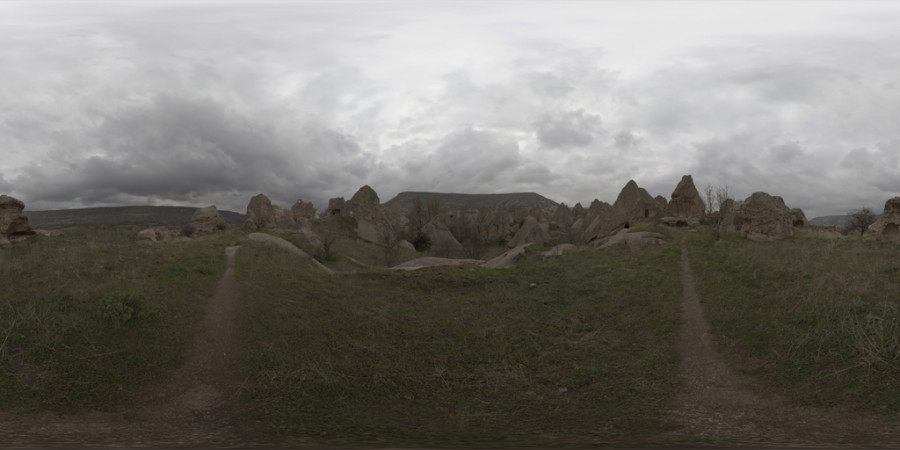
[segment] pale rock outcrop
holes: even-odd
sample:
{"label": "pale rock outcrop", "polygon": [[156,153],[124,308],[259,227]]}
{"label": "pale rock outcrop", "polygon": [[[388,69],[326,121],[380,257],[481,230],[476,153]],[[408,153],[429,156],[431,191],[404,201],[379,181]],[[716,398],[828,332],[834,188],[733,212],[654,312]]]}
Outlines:
{"label": "pale rock outcrop", "polygon": [[423,257],[407,261],[391,268],[397,270],[402,270],[411,271],[431,267],[436,267],[474,265],[484,264],[485,260],[467,259],[458,259],[435,257]]}
{"label": "pale rock outcrop", "polygon": [[308,254],[291,243],[279,237],[263,233],[249,233],[244,240],[244,245],[259,247],[270,247],[284,250],[290,253],[301,257],[309,262],[315,267],[329,274],[334,274],[333,270],[325,266]]}
{"label": "pale rock outcrop", "polygon": [[414,245],[410,242],[406,240],[400,240],[398,243],[398,247],[399,247],[406,250],[415,252],[416,250]]}
{"label": "pale rock outcrop", "polygon": [[148,240],[152,242],[155,242],[159,240],[171,238],[177,236],[174,232],[168,228],[164,227],[154,227],[142,230],[138,232],[138,237],[142,239]]}
{"label": "pale rock outcrop", "polygon": [[463,252],[464,248],[449,230],[439,215],[433,219],[421,229],[423,232],[430,237],[432,244],[431,251],[436,254],[453,255]]}
{"label": "pale rock outcrop", "polygon": [[883,214],[872,224],[868,227],[863,236],[864,239],[871,240],[879,240],[896,242],[900,242],[900,197],[895,197],[886,201]]}
{"label": "pale rock outcrop", "polygon": [[28,218],[23,212],[25,206],[23,202],[15,198],[5,195],[0,195],[0,236],[4,237],[8,242],[8,236],[23,235],[31,235],[36,234],[28,222]]}
{"label": "pale rock outcrop", "polygon": [[257,230],[269,227],[274,226],[276,222],[275,210],[270,200],[266,195],[261,193],[251,198],[246,211],[246,219],[244,227],[253,230]]}
{"label": "pale rock outcrop", "polygon": [[198,209],[191,217],[190,222],[193,225],[195,234],[209,234],[226,228],[226,222],[224,218],[217,210],[215,204],[207,207]]}
{"label": "pale rock outcrop", "polygon": [[627,229],[623,229],[617,233],[601,240],[596,242],[595,247],[599,250],[606,250],[619,248],[640,249],[651,246],[662,245],[666,243],[665,236],[659,233],[651,232],[631,232]]}
{"label": "pale rock outcrop", "polygon": [[527,246],[533,245],[533,243],[526,243],[517,246],[490,260],[481,265],[483,266],[481,267],[494,269],[495,268],[507,268],[514,267],[516,262],[520,259],[525,256]]}
{"label": "pale rock outcrop", "polygon": [[704,203],[700,195],[695,186],[691,175],[684,175],[671,195],[671,200],[665,208],[664,216],[678,218],[694,218],[698,220],[704,216],[706,208]]}
{"label": "pale rock outcrop", "polygon": [[540,222],[532,216],[528,216],[513,238],[507,243],[507,247],[512,248],[517,247],[523,244],[532,243],[542,245],[552,239],[549,233],[549,225],[545,222]]}
{"label": "pale rock outcrop", "polygon": [[793,213],[785,204],[782,198],[778,196],[772,196],[764,192],[755,192],[742,203],[738,204],[729,198],[720,206],[721,220],[720,226],[722,230],[736,233],[746,238],[758,241],[769,241],[782,239],[793,236]]}
{"label": "pale rock outcrop", "polygon": [[577,246],[569,243],[560,244],[541,254],[543,260],[545,260],[556,257],[560,256],[565,252],[574,250],[578,248]]}

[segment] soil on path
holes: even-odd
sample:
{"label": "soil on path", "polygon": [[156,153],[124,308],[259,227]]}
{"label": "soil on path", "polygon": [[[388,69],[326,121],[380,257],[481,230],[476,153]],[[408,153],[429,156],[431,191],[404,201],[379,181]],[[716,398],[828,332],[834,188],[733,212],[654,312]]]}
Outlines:
{"label": "soil on path", "polygon": [[681,427],[666,438],[673,441],[692,442],[703,441],[713,444],[764,447],[787,447],[802,446],[835,447],[856,446],[900,448],[900,425],[842,410],[792,406],[776,395],[765,393],[749,379],[732,371],[714,348],[695,286],[686,247],[682,240],[681,268],[683,321],[676,344],[682,358],[679,371],[683,387],[675,399],[670,417]]}
{"label": "soil on path", "polygon": [[152,447],[190,446],[231,446],[237,443],[248,444],[257,438],[252,431],[244,427],[237,418],[241,417],[239,399],[242,383],[237,373],[240,362],[235,324],[239,293],[234,273],[235,257],[239,247],[229,247],[225,250],[227,267],[206,307],[206,314],[186,354],[184,365],[172,373],[163,387],[137,393],[129,403],[132,409],[118,413],[91,413],[69,417],[34,418],[0,424],[0,446],[129,446]]}

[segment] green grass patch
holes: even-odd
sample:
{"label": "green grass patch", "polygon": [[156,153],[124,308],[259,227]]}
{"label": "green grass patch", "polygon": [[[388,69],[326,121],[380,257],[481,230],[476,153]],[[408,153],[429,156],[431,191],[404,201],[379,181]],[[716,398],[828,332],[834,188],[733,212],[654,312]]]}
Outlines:
{"label": "green grass patch", "polygon": [[739,368],[757,377],[798,403],[825,406],[840,404],[876,412],[893,413],[900,411],[900,295],[900,252],[896,245],[852,239],[829,240],[802,236],[776,242],[755,242],[726,234],[717,242],[712,231],[694,233],[689,240],[691,261],[707,317],[724,354]]}
{"label": "green grass patch", "polygon": [[671,245],[644,251],[574,252],[542,263],[534,253],[514,269],[492,270],[470,267],[423,270],[415,272],[369,271],[328,276],[292,262],[290,255],[254,247],[240,250],[236,272],[243,291],[239,330],[246,346],[250,380],[246,397],[257,419],[270,433],[320,444],[422,445],[453,446],[596,445],[611,441],[639,441],[670,427],[663,416],[676,387],[677,355],[673,345],[679,321],[680,284],[677,246]]}
{"label": "green grass patch", "polygon": [[61,412],[86,408],[106,409],[114,406],[137,387],[159,382],[166,372],[181,363],[184,347],[202,314],[202,310],[225,266],[223,248],[239,240],[236,235],[222,234],[185,241],[177,240],[155,243],[137,241],[135,229],[116,229],[97,232],[69,229],[64,235],[53,237],[36,237],[0,251],[0,279],[4,280],[0,294],[0,414],[14,415],[48,411]]}

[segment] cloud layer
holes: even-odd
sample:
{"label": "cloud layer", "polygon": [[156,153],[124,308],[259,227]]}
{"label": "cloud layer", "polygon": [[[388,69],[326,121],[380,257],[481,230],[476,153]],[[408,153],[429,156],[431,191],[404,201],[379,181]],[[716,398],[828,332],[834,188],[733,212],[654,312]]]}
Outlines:
{"label": "cloud layer", "polygon": [[741,198],[759,190],[782,196],[791,207],[803,207],[809,216],[841,213],[867,204],[878,210],[886,199],[900,194],[900,58],[895,50],[900,47],[900,6],[883,2],[763,3],[655,2],[529,2],[480,5],[418,2],[362,3],[327,2],[140,4],[0,4],[0,181],[0,190],[24,200],[30,209],[136,204],[216,205],[241,212],[251,196],[262,191],[285,207],[302,198],[322,208],[329,197],[348,196],[367,183],[385,200],[406,189],[479,193],[533,191],[566,203],[612,200],[630,178],[656,195],[669,195],[683,174],[693,174],[697,186],[726,184]]}

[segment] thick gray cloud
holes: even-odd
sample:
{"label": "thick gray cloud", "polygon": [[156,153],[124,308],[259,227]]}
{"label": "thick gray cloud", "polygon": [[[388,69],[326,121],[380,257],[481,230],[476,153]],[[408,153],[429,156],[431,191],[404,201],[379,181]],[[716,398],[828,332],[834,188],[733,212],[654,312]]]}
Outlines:
{"label": "thick gray cloud", "polygon": [[684,3],[557,2],[485,3],[475,15],[468,4],[420,2],[371,3],[315,2],[219,2],[180,3],[0,3],[0,190],[23,199],[30,209],[128,204],[214,204],[241,211],[251,196],[263,191],[285,207],[300,197],[322,208],[329,197],[350,195],[367,183],[385,200],[404,190],[479,192],[535,191],[571,205],[596,198],[610,202],[630,178],[656,195],[669,195],[682,174],[692,174],[698,186],[728,184],[738,197],[760,190],[783,196],[790,206],[805,208],[810,216],[839,213],[866,204],[880,208],[885,199],[900,194],[900,131],[895,122],[900,113],[899,5],[885,2],[747,3]]}
{"label": "thick gray cloud", "polygon": [[593,142],[595,134],[601,132],[601,121],[599,117],[579,109],[555,115],[544,114],[535,121],[538,139],[541,145],[548,148],[586,147]]}

